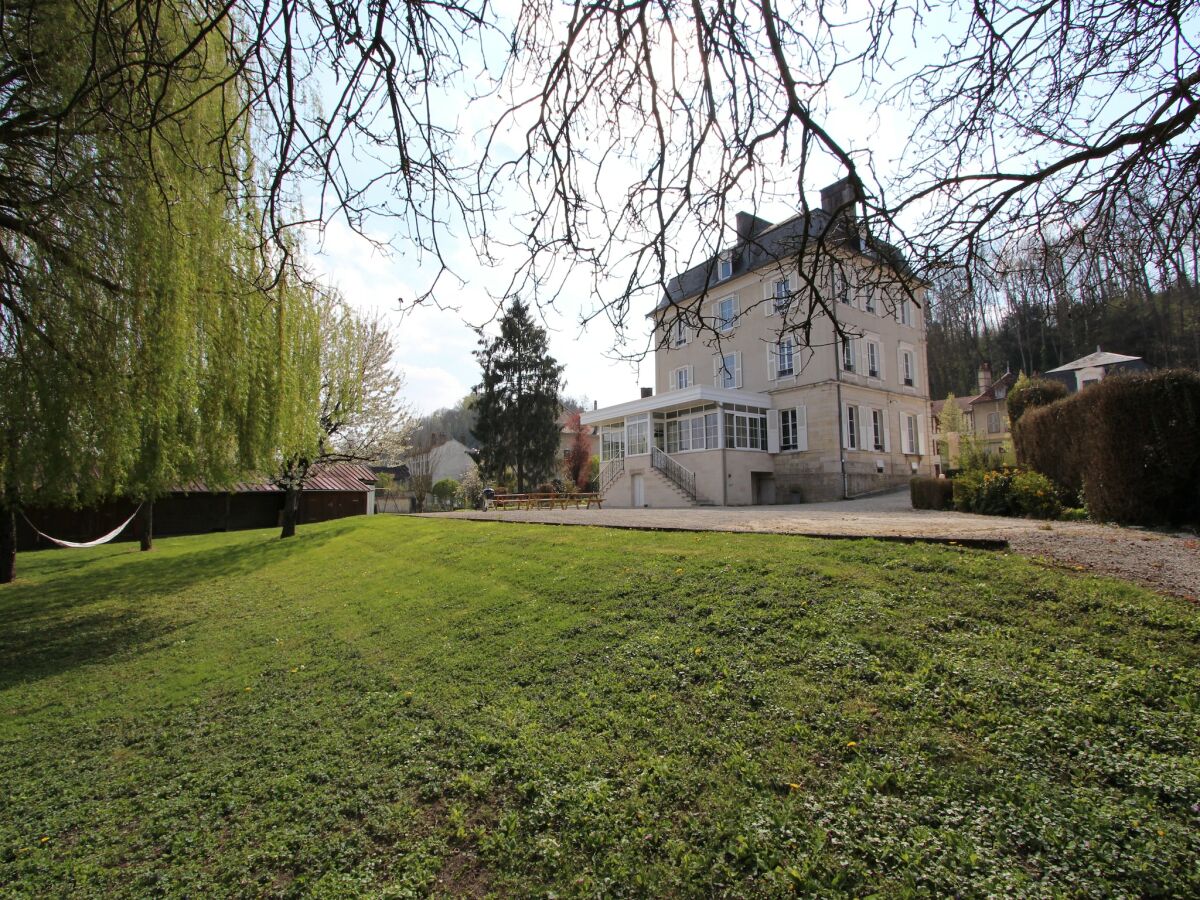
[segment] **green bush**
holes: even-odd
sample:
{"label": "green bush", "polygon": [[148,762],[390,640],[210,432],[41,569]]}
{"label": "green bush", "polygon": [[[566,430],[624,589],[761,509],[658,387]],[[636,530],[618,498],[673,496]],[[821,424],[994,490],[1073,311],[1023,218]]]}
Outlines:
{"label": "green bush", "polygon": [[1052,379],[1036,378],[1028,378],[1022,374],[1007,396],[1006,404],[1010,422],[1014,427],[1025,411],[1047,405],[1068,396],[1069,391],[1063,383]]}
{"label": "green bush", "polygon": [[1072,494],[1081,495],[1091,516],[1098,519],[1145,525],[1200,523],[1200,378],[1200,374],[1185,370],[1171,370],[1149,374],[1112,376],[1064,400],[1026,412],[1014,433],[1022,461]]}
{"label": "green bush", "polygon": [[431,492],[439,507],[446,508],[453,505],[454,500],[458,492],[459,486],[458,482],[454,479],[450,478],[440,479],[432,488]]}
{"label": "green bush", "polygon": [[1010,501],[1012,514],[1030,518],[1051,519],[1058,518],[1063,510],[1054,484],[1042,474],[1032,471],[1021,471],[1012,475],[1009,483]]}
{"label": "green bush", "polygon": [[962,473],[953,482],[954,508],[960,511],[988,515],[1057,518],[1062,509],[1054,484],[1042,474],[1011,468],[990,470],[974,470]]}
{"label": "green bush", "polygon": [[943,510],[953,508],[953,482],[946,478],[936,478],[925,476],[917,476],[910,479],[910,493],[912,508],[917,509],[928,509]]}

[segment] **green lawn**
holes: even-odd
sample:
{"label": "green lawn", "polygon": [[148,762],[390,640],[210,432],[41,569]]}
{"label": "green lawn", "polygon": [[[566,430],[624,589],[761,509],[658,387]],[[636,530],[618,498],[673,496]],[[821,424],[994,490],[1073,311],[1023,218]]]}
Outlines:
{"label": "green lawn", "polygon": [[638,532],[375,517],[310,526],[285,543],[272,530],[159,541],[150,555],[128,545],[21,555],[18,583],[0,588],[0,895],[17,896],[655,895],[1198,895],[1200,884],[1200,618],[1195,607],[1117,582],[1045,569],[1018,557],[942,547],[770,536]]}

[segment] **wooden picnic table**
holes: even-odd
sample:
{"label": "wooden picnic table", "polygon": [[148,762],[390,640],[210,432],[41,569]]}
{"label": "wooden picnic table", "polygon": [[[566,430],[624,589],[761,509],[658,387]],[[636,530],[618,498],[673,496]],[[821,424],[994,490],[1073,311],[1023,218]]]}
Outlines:
{"label": "wooden picnic table", "polygon": [[546,493],[497,494],[489,503],[489,508],[503,509],[549,509],[558,508],[565,509],[569,506],[591,508],[594,504],[597,509],[602,508],[602,498],[599,492],[570,493],[555,492]]}

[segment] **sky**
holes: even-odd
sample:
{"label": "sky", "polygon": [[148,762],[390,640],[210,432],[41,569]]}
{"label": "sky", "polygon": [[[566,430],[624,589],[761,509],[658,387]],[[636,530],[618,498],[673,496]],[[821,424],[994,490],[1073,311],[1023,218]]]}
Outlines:
{"label": "sky", "polygon": [[[494,293],[503,287],[517,262],[518,249],[501,256],[499,265],[491,270],[480,264],[469,241],[450,238],[445,245],[451,267],[462,281],[438,296],[456,308],[443,310],[431,304],[411,308],[411,300],[426,288],[438,271],[434,264],[407,249],[402,234],[395,233],[386,221],[374,220],[368,223],[374,242],[357,234],[343,221],[335,219],[309,238],[315,268],[360,311],[382,315],[391,324],[398,349],[396,363],[406,378],[406,400],[417,415],[456,404],[481,378],[473,353],[479,341],[474,326],[493,320],[496,304]],[[638,387],[654,385],[653,356],[628,360],[646,347],[650,328],[644,317],[660,299],[655,293],[642,296],[632,308],[624,341],[602,315],[584,329],[579,321],[612,297],[594,295],[591,275],[581,271],[567,277],[572,289],[561,294],[553,309],[541,309],[552,355],[565,366],[565,395],[604,407],[638,397]],[[852,149],[872,151],[874,166],[886,166],[892,153],[903,147],[907,123],[897,110],[868,116],[861,106],[841,95],[831,97],[824,122],[830,132]],[[500,107],[498,99],[474,104],[463,104],[456,118],[468,145]],[[811,167],[811,183],[806,185],[810,203],[819,204],[818,189],[842,175],[832,163],[817,159]],[[782,203],[756,210],[759,215],[776,222],[794,213],[800,202]],[[600,184],[598,189],[624,193],[632,168],[615,168],[618,183]],[[514,208],[529,200],[512,196]],[[463,99],[450,97],[450,107]],[[520,130],[514,127],[515,140],[520,141]],[[620,291],[614,278],[612,293]],[[379,246],[392,244],[390,253]]]}

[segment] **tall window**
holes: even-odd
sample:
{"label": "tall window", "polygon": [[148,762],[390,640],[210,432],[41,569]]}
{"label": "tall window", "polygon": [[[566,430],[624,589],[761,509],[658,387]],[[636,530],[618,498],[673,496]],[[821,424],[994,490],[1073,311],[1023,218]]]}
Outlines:
{"label": "tall window", "polygon": [[843,370],[853,372],[855,368],[854,361],[854,348],[852,339],[843,336],[841,344],[842,366]]}
{"label": "tall window", "polygon": [[736,308],[736,302],[734,297],[728,297],[718,302],[718,330],[724,332],[732,330],[735,324]]}
{"label": "tall window", "polygon": [[674,374],[673,385],[676,390],[681,390],[689,387],[690,367],[684,366],[673,370]]}
{"label": "tall window", "polygon": [[798,449],[797,409],[785,409],[780,412],[780,450],[785,451]]}
{"label": "tall window", "polygon": [[665,451],[670,454],[682,451],[712,449],[717,448],[717,413],[706,413],[702,407],[673,411],[661,415],[665,420],[664,425]]}
{"label": "tall window", "polygon": [[676,347],[687,343],[687,328],[685,323],[681,317],[676,320],[674,327],[674,343]]}
{"label": "tall window", "polygon": [[832,272],[832,280],[835,294],[842,303],[848,305],[852,304],[849,282],[845,272],[835,266]]}
{"label": "tall window", "polygon": [[782,377],[789,376],[794,374],[794,350],[792,338],[782,338],[779,343],[776,350],[777,370],[777,376]]}
{"label": "tall window", "polygon": [[737,353],[733,352],[720,357],[717,382],[720,387],[728,389],[735,389],[737,386]]}
{"label": "tall window", "polygon": [[649,453],[649,418],[647,414],[635,417],[631,417],[626,420],[626,442],[628,455],[636,455]]}
{"label": "tall window", "polygon": [[868,286],[865,297],[865,311],[869,313],[876,313],[875,292],[875,288],[871,286]]}
{"label": "tall window", "polygon": [[789,280],[778,280],[774,282],[773,303],[775,312],[782,312],[787,308],[791,294]]}
{"label": "tall window", "polygon": [[733,411],[725,412],[725,447],[732,449],[742,449],[767,450],[767,428],[765,411],[744,407],[735,407]]}
{"label": "tall window", "polygon": [[877,342],[871,341],[867,341],[868,369],[868,373],[870,377],[878,378],[880,375],[880,348]]}
{"label": "tall window", "polygon": [[994,434],[1002,432],[1001,420],[1001,416],[999,412],[992,412],[988,414],[988,432]]}
{"label": "tall window", "polygon": [[885,447],[885,435],[883,415],[882,410],[871,410],[872,424],[873,449],[877,451],[883,451]]}
{"label": "tall window", "polygon": [[601,455],[603,462],[624,457],[625,441],[625,425],[602,425],[601,430]]}
{"label": "tall window", "polygon": [[915,415],[906,414],[904,417],[905,421],[905,453],[914,454],[918,453],[918,421]]}
{"label": "tall window", "polygon": [[901,324],[911,326],[913,322],[911,302],[906,299],[900,299],[898,306],[898,319]]}
{"label": "tall window", "polygon": [[850,449],[857,449],[858,445],[858,420],[857,409],[851,405],[846,408],[846,446]]}
{"label": "tall window", "polygon": [[915,368],[914,359],[912,351],[902,349],[900,352],[903,384],[907,386],[913,386],[915,382]]}

